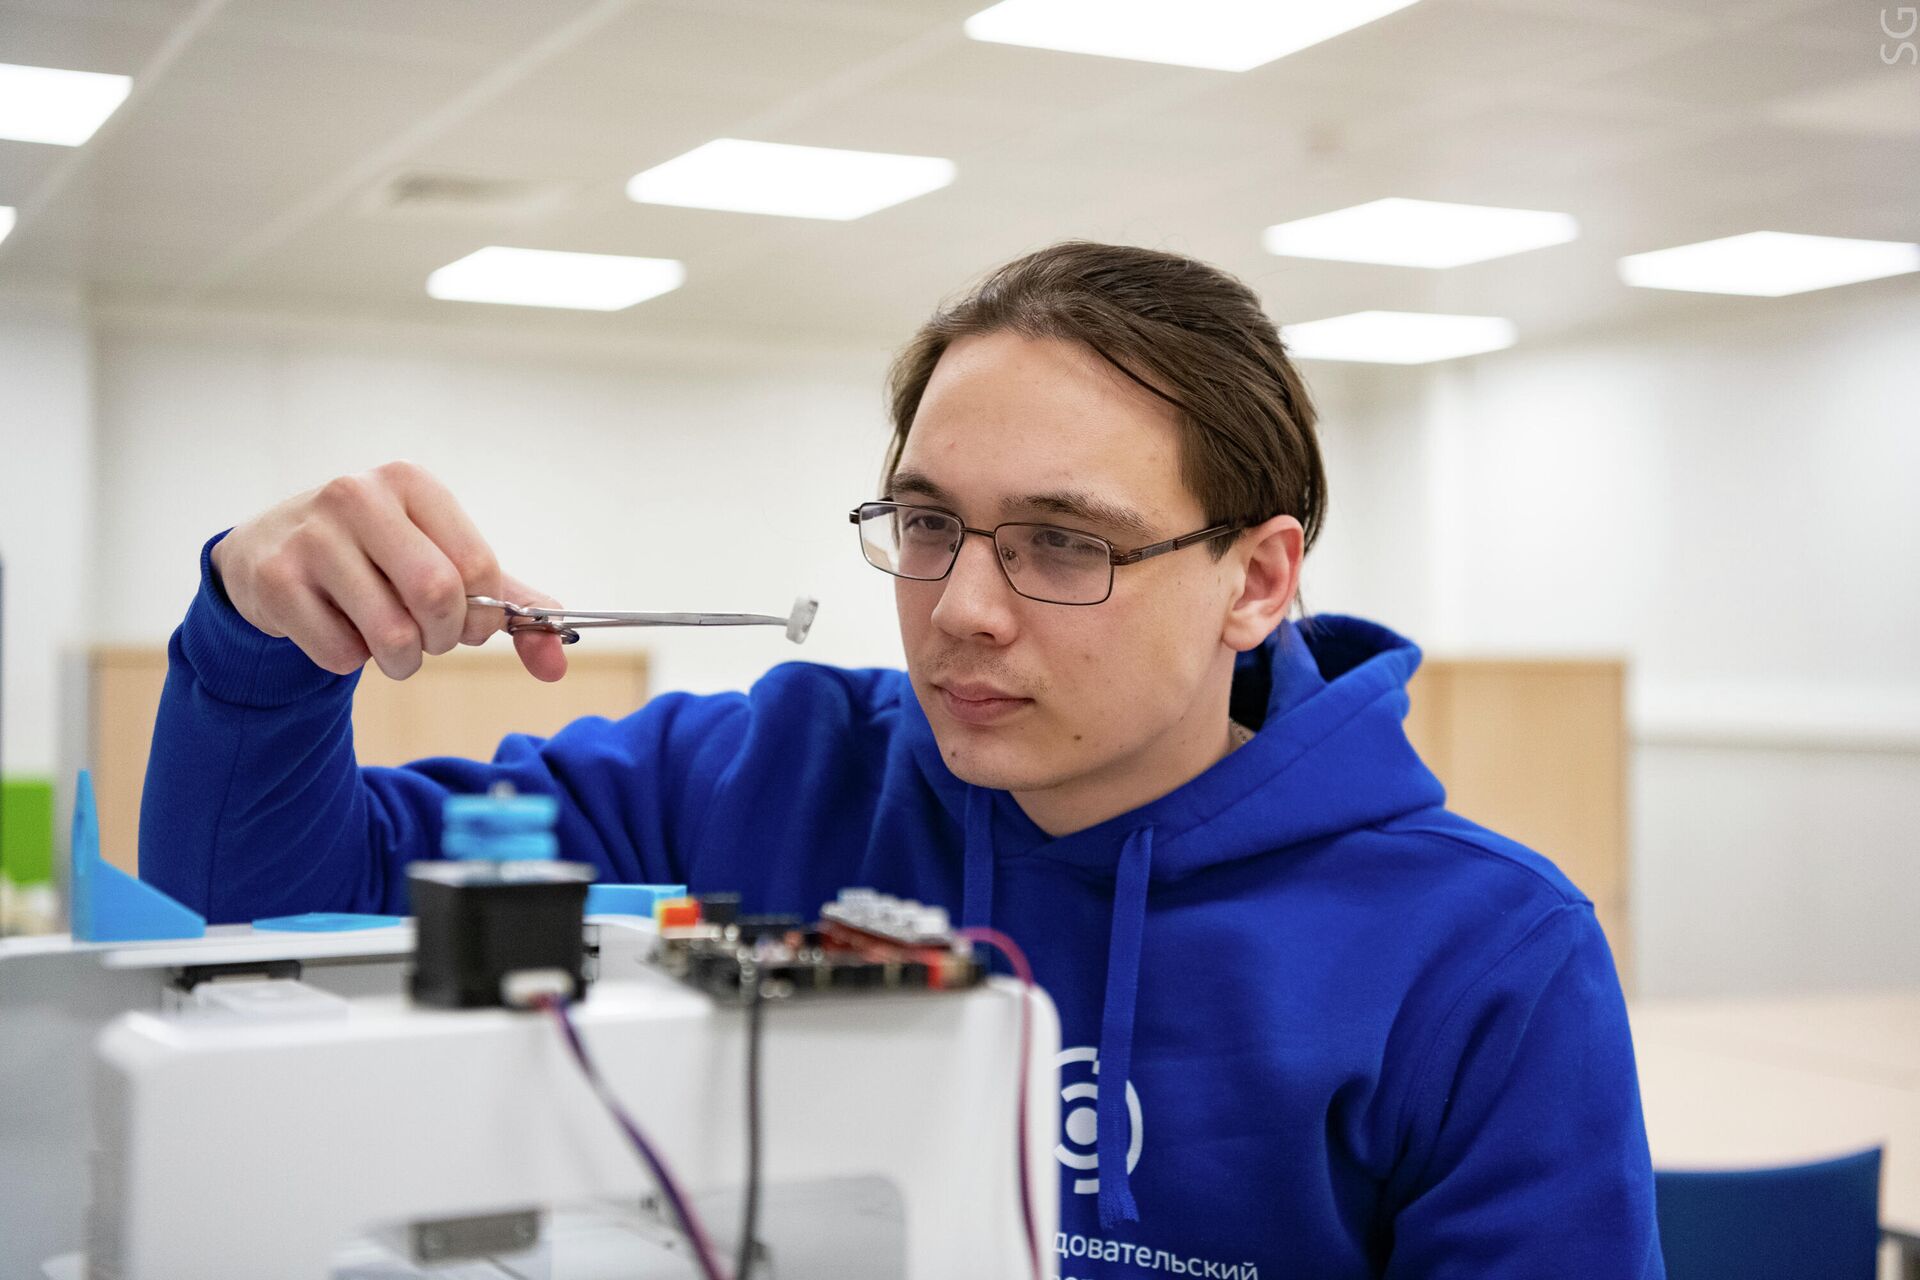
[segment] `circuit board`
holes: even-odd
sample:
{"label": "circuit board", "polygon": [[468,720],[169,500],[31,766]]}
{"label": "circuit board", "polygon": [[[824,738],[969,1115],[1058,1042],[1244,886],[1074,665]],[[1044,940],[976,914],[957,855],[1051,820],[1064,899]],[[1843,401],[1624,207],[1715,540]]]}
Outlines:
{"label": "circuit board", "polygon": [[884,992],[945,991],[977,987],[987,976],[971,945],[952,930],[945,910],[863,889],[848,889],[823,909],[820,920],[808,926],[795,917],[739,916],[735,895],[714,895],[688,900],[695,905],[662,904],[660,945],[654,960],[669,973],[721,1001],[744,1004],[755,992],[769,1000]]}

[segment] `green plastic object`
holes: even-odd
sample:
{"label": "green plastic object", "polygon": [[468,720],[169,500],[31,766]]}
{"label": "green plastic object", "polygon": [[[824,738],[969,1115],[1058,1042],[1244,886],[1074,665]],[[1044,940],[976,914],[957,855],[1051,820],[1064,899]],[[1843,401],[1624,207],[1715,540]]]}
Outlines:
{"label": "green plastic object", "polygon": [[26,776],[0,778],[0,871],[18,887],[51,881],[52,876],[54,813],[53,783],[51,779]]}
{"label": "green plastic object", "polygon": [[205,919],[160,891],[104,860],[100,855],[98,821],[90,772],[82,769],[77,778],[71,843],[70,934],[75,941],[110,942],[195,938],[205,935]]}

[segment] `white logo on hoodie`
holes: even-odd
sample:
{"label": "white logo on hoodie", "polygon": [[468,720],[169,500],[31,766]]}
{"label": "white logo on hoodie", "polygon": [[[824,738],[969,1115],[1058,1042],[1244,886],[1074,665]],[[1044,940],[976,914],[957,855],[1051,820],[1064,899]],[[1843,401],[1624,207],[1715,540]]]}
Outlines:
{"label": "white logo on hoodie", "polygon": [[[1079,1063],[1088,1063],[1088,1073],[1097,1076],[1099,1069],[1097,1046],[1082,1046],[1064,1050],[1056,1056],[1055,1066],[1061,1077],[1062,1119],[1065,1140],[1055,1145],[1054,1152],[1061,1165],[1091,1175],[1073,1180],[1072,1189],[1076,1194],[1094,1194],[1098,1192],[1097,1111],[1098,1087],[1093,1081],[1082,1079],[1068,1084],[1068,1068]],[[1138,1094],[1129,1080],[1125,1085],[1130,1134],[1125,1167],[1130,1174],[1138,1164],[1143,1144],[1143,1120]]]}

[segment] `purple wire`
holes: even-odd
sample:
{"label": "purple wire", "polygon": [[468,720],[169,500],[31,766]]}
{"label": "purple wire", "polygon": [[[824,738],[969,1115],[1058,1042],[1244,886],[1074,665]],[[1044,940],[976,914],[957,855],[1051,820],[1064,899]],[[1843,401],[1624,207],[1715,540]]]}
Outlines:
{"label": "purple wire", "polygon": [[703,1273],[709,1280],[727,1280],[705,1231],[666,1165],[604,1081],[588,1052],[570,1015],[568,1002],[564,998],[544,997],[538,1004],[554,1014],[568,1047],[600,1099],[648,1166],[673,1209],[680,1227],[692,1246]]}

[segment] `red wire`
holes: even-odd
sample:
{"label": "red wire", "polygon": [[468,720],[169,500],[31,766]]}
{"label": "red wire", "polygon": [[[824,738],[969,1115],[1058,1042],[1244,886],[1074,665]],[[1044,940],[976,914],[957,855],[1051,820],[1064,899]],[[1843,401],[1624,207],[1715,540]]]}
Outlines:
{"label": "red wire", "polygon": [[1042,1271],[1028,1168],[1029,1125],[1027,1103],[1031,1050],[1031,1000],[1036,987],[1030,965],[1021,948],[1005,932],[978,925],[957,930],[957,936],[993,947],[1006,956],[1024,987],[1020,1006],[1019,1067],[1016,1088],[1016,1158],[1022,1215],[1034,1280],[1040,1280]]}

